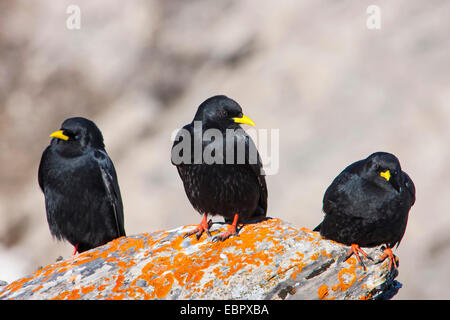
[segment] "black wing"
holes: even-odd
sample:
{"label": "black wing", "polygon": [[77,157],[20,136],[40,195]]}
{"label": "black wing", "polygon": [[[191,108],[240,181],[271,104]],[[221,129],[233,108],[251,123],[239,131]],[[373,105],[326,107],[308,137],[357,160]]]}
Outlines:
{"label": "black wing", "polygon": [[[323,204],[322,211],[327,215],[331,215],[339,210],[339,206],[342,205],[342,202],[345,201],[346,194],[340,190],[341,186],[346,183],[352,178],[352,174],[344,171],[337,176],[330,185],[325,192],[323,199]],[[321,223],[312,230],[314,231],[320,231],[321,225]]]}
{"label": "black wing", "polygon": [[117,177],[113,163],[105,151],[96,150],[94,153],[94,157],[98,164],[100,169],[104,185],[113,210],[117,229],[118,237],[125,236],[124,223],[123,206]]}
{"label": "black wing", "polygon": [[412,180],[407,173],[403,172],[402,172],[404,179],[404,184],[410,196],[410,201],[409,205],[411,206],[414,205],[415,201],[415,186]]}
{"label": "black wing", "polygon": [[338,206],[342,204],[347,201],[351,202],[352,199],[350,199],[352,192],[350,189],[350,185],[354,182],[351,180],[358,180],[358,174],[364,164],[364,160],[360,160],[353,163],[348,166],[335,178],[331,184],[327,189],[324,195],[323,202],[323,212],[327,214],[332,214],[334,210],[338,210]]}
{"label": "black wing", "polygon": [[345,192],[343,192],[342,187],[344,185],[352,178],[352,174],[347,172],[343,172],[334,179],[332,183],[327,189],[324,195],[323,202],[323,207],[322,209],[325,214],[333,214],[334,211],[338,209],[339,203],[343,201],[346,196]]}
{"label": "black wing", "polygon": [[[333,181],[330,185],[325,192],[323,199],[323,205],[322,210],[326,215],[335,213],[339,211],[339,207],[343,205],[347,201],[351,201],[346,190],[345,186],[350,183],[350,179],[354,178],[363,163],[363,159],[350,165],[343,170]],[[320,231],[321,225],[321,223],[312,230],[314,231]]]}
{"label": "black wing", "polygon": [[[194,160],[194,132],[192,124],[188,124],[179,130],[174,140],[171,150],[171,161],[173,165],[178,166],[184,163],[179,161],[185,161],[184,155],[184,151],[183,147],[189,147],[185,144],[189,143],[190,151],[190,155],[189,164],[192,164]],[[181,142],[183,144],[178,146]],[[189,141],[185,141],[186,138]]]}
{"label": "black wing", "polygon": [[43,193],[44,191],[44,182],[45,184],[44,177],[44,173],[45,169],[44,169],[50,145],[44,151],[42,155],[41,160],[39,165],[38,174],[38,183]]}
{"label": "black wing", "polygon": [[262,161],[259,153],[254,142],[250,136],[241,128],[240,128],[235,131],[236,136],[235,153],[235,161],[237,161],[237,147],[241,141],[245,141],[245,164],[253,173],[256,177],[258,181],[260,192],[259,206],[262,212],[256,212],[255,215],[258,216],[266,216],[267,210],[267,203],[268,193]]}

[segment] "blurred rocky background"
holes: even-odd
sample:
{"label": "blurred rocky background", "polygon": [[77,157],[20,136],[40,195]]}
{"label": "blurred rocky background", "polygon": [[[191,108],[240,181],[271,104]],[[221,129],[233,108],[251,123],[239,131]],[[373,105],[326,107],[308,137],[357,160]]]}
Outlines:
{"label": "blurred rocky background", "polygon": [[[107,150],[116,165],[125,209],[125,226],[128,235],[199,223],[200,217],[189,204],[176,170],[170,163],[171,133],[191,120],[197,107],[207,97],[221,93],[237,100],[260,129],[279,129],[279,172],[267,177],[269,192],[269,216],[278,217],[299,227],[314,228],[322,219],[321,205],[323,193],[334,177],[348,164],[381,150],[395,153],[417,187],[417,201],[411,211],[407,231],[396,253],[400,257],[399,281],[404,285],[395,299],[450,299],[450,216],[449,212],[450,186],[450,60],[450,2],[442,0],[356,1],[299,1],[295,0],[271,1],[238,0],[102,1],[59,0],[21,1],[0,0],[0,278],[9,282],[33,271],[39,266],[53,263],[58,256],[70,257],[74,248],[51,238],[45,216],[44,199],[37,182],[37,171],[42,151],[50,142],[49,134],[59,128],[62,121],[70,116],[83,116],[94,120],[103,132]],[[381,8],[381,30],[371,30],[366,27],[367,7],[373,3]],[[71,3],[81,8],[81,29],[67,29],[67,8]]]}

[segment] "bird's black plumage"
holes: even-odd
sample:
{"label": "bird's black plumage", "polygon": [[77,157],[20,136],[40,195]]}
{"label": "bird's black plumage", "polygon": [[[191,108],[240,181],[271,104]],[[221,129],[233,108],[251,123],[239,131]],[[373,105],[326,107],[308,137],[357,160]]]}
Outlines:
{"label": "bird's black plumage", "polygon": [[[238,124],[247,122],[240,120],[248,117],[242,115],[242,109],[238,103],[228,97],[220,95],[209,98],[200,105],[192,122],[185,126],[178,134],[172,147],[172,162],[176,167],[183,182],[186,195],[193,206],[199,213],[203,215],[206,223],[206,215],[221,215],[227,223],[236,220],[236,213],[240,222],[244,222],[249,218],[266,216],[267,207],[267,187],[260,157],[252,140]],[[202,136],[209,128],[217,131],[222,139],[202,139],[200,144],[203,150],[210,148],[223,151],[222,158],[222,163],[211,163],[204,159],[196,159],[194,149],[195,139],[201,139],[195,132],[196,122]],[[180,139],[182,130],[189,137],[191,142],[190,146],[192,151],[190,157],[180,163],[175,163],[173,159],[175,147],[186,138]],[[233,138],[227,141],[226,136],[227,132],[233,132]],[[239,146],[242,142],[245,146],[244,154],[240,152]],[[255,150],[254,158],[249,150]],[[203,230],[196,234],[199,238]],[[234,157],[227,157],[233,152]],[[225,240],[225,236],[219,240]],[[227,161],[228,158],[233,161]]]}
{"label": "bird's black plumage", "polygon": [[323,237],[348,245],[355,244],[362,247],[372,247],[384,244],[391,248],[400,243],[405,231],[410,209],[415,201],[415,187],[411,179],[401,168],[399,160],[392,154],[384,152],[376,152],[365,159],[355,162],[343,170],[334,180],[326,191],[323,200],[323,210],[325,214],[324,220],[316,227],[315,231],[319,231]]}
{"label": "bird's black plumage", "polygon": [[47,218],[51,234],[60,240],[64,239],[70,242],[79,253],[106,243],[114,239],[125,235],[123,209],[120,191],[114,165],[105,150],[102,134],[94,122],[84,118],[77,117],[65,120],[62,124],[60,131],[53,133],[50,145],[44,150],[39,167],[38,182],[44,194]]}

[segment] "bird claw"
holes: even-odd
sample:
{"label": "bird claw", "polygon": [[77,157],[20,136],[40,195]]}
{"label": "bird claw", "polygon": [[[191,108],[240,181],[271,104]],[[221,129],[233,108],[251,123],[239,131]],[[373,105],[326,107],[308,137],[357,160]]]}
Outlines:
{"label": "bird claw", "polygon": [[368,270],[367,269],[360,256],[359,255],[360,252],[362,254],[364,258],[366,258],[372,261],[374,261],[373,258],[372,258],[359,247],[360,246],[356,244],[352,244],[347,256],[346,257],[344,260],[344,262],[347,260],[354,254],[359,263],[363,268],[364,270]]}
{"label": "bird claw", "polygon": [[389,270],[397,269],[398,267],[398,258],[393,254],[391,249],[388,247],[382,247],[382,249],[384,252],[384,254],[374,263],[377,264],[382,263],[387,257],[389,260]]}
{"label": "bird claw", "polygon": [[215,236],[212,240],[213,243],[215,243],[219,241],[218,236]]}
{"label": "bird claw", "polygon": [[235,231],[226,231],[226,232],[220,235],[215,236],[212,240],[212,242],[224,241],[232,236],[238,236],[239,238],[239,234]]}
{"label": "bird claw", "polygon": [[211,236],[209,229],[210,228],[212,224],[212,220],[211,219],[207,222],[206,223],[206,218],[205,220],[193,230],[184,234],[182,238],[186,238],[194,234],[196,234],[196,237],[197,241],[198,241],[203,233],[204,232],[206,231],[207,235],[210,236]]}
{"label": "bird claw", "polygon": [[200,231],[199,230],[196,234],[196,240],[198,241],[205,230],[206,232],[207,236],[211,237],[211,234],[209,230],[210,224],[208,224],[208,229],[204,230],[206,229],[204,229]]}
{"label": "bird claw", "polygon": [[183,238],[188,238],[190,236],[199,232],[199,228],[197,228],[192,231],[188,232],[184,234],[183,233]]}
{"label": "bird claw", "polygon": [[233,223],[228,227],[227,231],[220,235],[215,236],[212,240],[213,242],[224,241],[230,237],[233,236],[239,236],[238,231],[237,233],[238,214],[235,214],[233,221]]}

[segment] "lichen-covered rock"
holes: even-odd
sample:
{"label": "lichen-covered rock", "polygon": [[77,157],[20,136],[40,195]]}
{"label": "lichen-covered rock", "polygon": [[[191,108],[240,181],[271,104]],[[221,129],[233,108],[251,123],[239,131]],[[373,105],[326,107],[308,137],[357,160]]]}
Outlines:
{"label": "lichen-covered rock", "polygon": [[[243,225],[237,237],[233,237],[223,242],[211,242],[212,238],[203,235],[198,242],[195,237],[183,238],[185,232],[192,230],[195,226],[184,226],[176,229],[119,238],[104,245],[73,257],[44,267],[32,274],[0,288],[0,299],[348,299],[389,298],[395,294],[401,286],[395,279],[397,271],[389,272],[387,260],[377,265],[367,260],[365,272],[353,256],[343,263],[349,247],[321,238],[319,234],[304,228],[299,229],[278,219],[271,218],[261,222]],[[213,235],[224,230],[226,225],[216,222],[211,229]],[[364,250],[375,259],[382,253],[378,247]]]}

